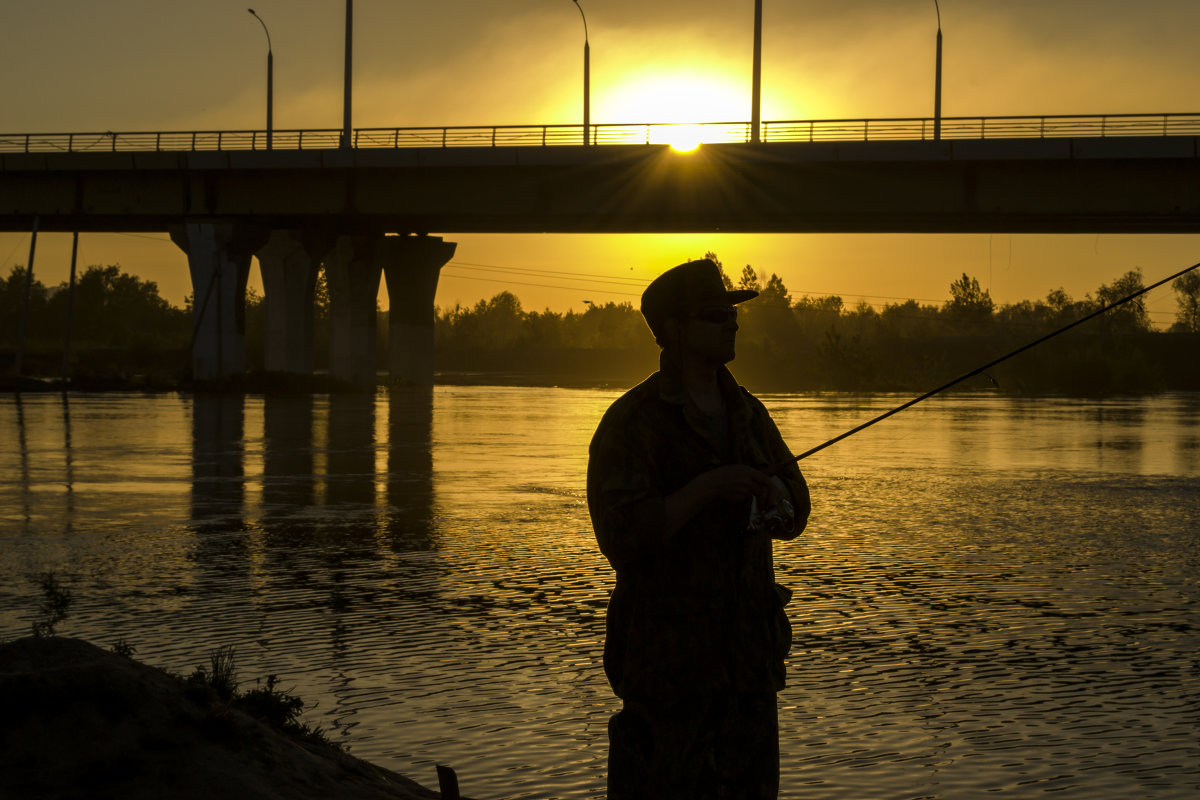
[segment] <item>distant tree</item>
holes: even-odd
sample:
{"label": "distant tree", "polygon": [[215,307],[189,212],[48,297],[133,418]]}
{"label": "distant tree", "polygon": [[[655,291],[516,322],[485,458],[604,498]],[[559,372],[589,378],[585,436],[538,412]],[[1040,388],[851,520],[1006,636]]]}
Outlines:
{"label": "distant tree", "polygon": [[565,345],[565,329],[567,317],[574,316],[568,312],[568,316],[547,309],[541,312],[528,312],[525,316],[523,338],[535,347],[544,348],[557,348]]}
{"label": "distant tree", "polygon": [[978,279],[963,273],[961,277],[950,285],[951,299],[947,304],[947,310],[989,314],[994,310],[994,303],[988,291],[981,289]]}
{"label": "distant tree", "polygon": [[456,323],[466,311],[461,305],[456,303],[453,307],[445,308],[435,305],[434,312],[434,331],[435,343],[439,345],[449,345],[453,343],[455,338],[455,327]]}
{"label": "distant tree", "polygon": [[1173,281],[1172,286],[1177,294],[1176,300],[1178,307],[1176,321],[1171,330],[1192,333],[1200,333],[1200,272],[1193,271]]}
{"label": "distant tree", "polygon": [[939,326],[938,309],[934,306],[922,306],[915,300],[909,299],[903,303],[886,304],[880,316],[890,338],[894,339],[927,336]]}
{"label": "distant tree", "polygon": [[[119,265],[89,266],[77,277],[73,290],[65,281],[50,289],[35,280],[31,288],[28,324],[26,328],[26,354],[40,353],[40,371],[54,370],[56,375],[65,339],[67,315],[71,313],[71,340],[70,361],[76,374],[132,374],[136,372],[166,374],[176,369],[191,335],[190,312],[175,307],[159,295],[157,284],[122,271]],[[0,279],[0,342],[15,344],[25,293],[25,269],[17,267],[7,279]]]}
{"label": "distant tree", "polygon": [[991,321],[995,305],[988,291],[982,289],[977,279],[964,274],[950,285],[951,300],[946,303],[943,309],[952,327],[959,332],[979,332],[981,328]]}
{"label": "distant tree", "polygon": [[[986,352],[1010,350],[1014,337],[1027,341],[1031,335],[1079,318],[1103,301],[1088,295],[1078,302],[1058,288],[1039,300],[997,307],[976,280],[964,274],[952,287],[951,300],[940,307],[911,300],[877,309],[864,302],[848,310],[841,297],[802,297],[793,303],[784,281],[776,275],[764,276],[748,266],[738,286],[757,286],[761,297],[739,308],[739,350],[736,374],[748,386],[773,387],[765,391],[842,390],[893,391],[926,389],[977,364]],[[468,308],[436,309],[435,320],[438,355],[444,370],[505,371],[604,380],[634,380],[642,366],[649,368],[656,350],[633,302],[588,303],[583,313],[525,312],[515,294],[504,292]],[[1192,357],[1184,340],[1173,346],[1167,337],[1106,338],[1093,328],[1090,333],[1061,339],[997,370],[997,380],[1008,391],[1126,392],[1189,386],[1190,369],[1176,365]],[[1118,299],[1141,284],[1137,272],[1102,288],[1101,295]],[[581,358],[580,350],[595,351]]]}
{"label": "distant tree", "polygon": [[855,316],[865,320],[875,320],[880,318],[880,314],[876,310],[871,304],[864,300],[860,300],[851,313]]}
{"label": "distant tree", "polygon": [[[7,279],[0,280],[0,320],[4,320],[0,332],[0,342],[15,344],[19,337],[20,322],[26,296],[27,270],[22,266],[14,266]],[[29,312],[26,336],[35,337],[46,324],[45,311],[50,293],[44,285],[35,276],[29,290]]]}
{"label": "distant tree", "polygon": [[837,316],[844,311],[844,300],[839,296],[816,297],[807,295],[794,303],[793,310],[798,316],[805,316],[811,314]]}
{"label": "distant tree", "polygon": [[610,302],[603,304],[590,304],[584,314],[574,316],[569,338],[573,346],[616,349],[627,349],[643,346],[649,339],[649,332],[641,314],[630,302],[617,303]]}
{"label": "distant tree", "polygon": [[871,355],[860,332],[856,330],[850,333],[844,332],[841,326],[832,326],[826,330],[818,349],[819,371],[821,386],[835,389],[853,391],[870,387]]}
{"label": "distant tree", "polygon": [[[1131,332],[1151,330],[1151,326],[1148,313],[1145,306],[1144,297],[1140,297],[1110,311],[1101,317],[1100,322],[1109,331]],[[1099,307],[1106,306],[1144,289],[1141,268],[1136,268],[1127,272],[1110,284],[1104,284],[1098,287],[1096,301]]]}
{"label": "distant tree", "polygon": [[1048,293],[1045,301],[1048,308],[1053,312],[1060,313],[1067,311],[1071,306],[1073,301],[1063,288],[1059,288],[1052,290]]}
{"label": "distant tree", "polygon": [[[73,306],[74,326],[79,341],[112,346],[153,346],[157,343],[170,346],[176,345],[184,330],[190,334],[185,314],[160,296],[156,282],[142,280],[121,270],[120,265],[94,266],[88,267],[77,279]],[[65,316],[66,283],[57,288],[54,305],[62,304]]]}
{"label": "distant tree", "polygon": [[1039,331],[1045,328],[1053,313],[1048,305],[1041,302],[1032,302],[1028,300],[1023,300],[1016,303],[999,307],[995,312],[995,318],[999,326],[1004,330],[1027,332]]}
{"label": "distant tree", "polygon": [[521,324],[526,316],[519,299],[512,292],[504,291],[496,295],[485,304],[481,303],[476,306],[485,339],[494,343],[499,347],[515,344],[521,337]]}
{"label": "distant tree", "polygon": [[737,286],[738,289],[743,290],[761,291],[762,288],[757,275],[754,269],[750,265],[746,265],[743,269],[741,277]]}
{"label": "distant tree", "polygon": [[704,254],[704,258],[712,260],[717,265],[721,278],[726,290],[730,290],[734,289],[732,281],[726,273],[722,262],[714,251],[708,251]]}
{"label": "distant tree", "polygon": [[[791,310],[795,325],[795,334],[797,347],[814,347],[824,340],[825,333],[837,324],[843,310],[843,301],[841,297],[835,296],[818,297],[804,296],[794,303]],[[817,366],[813,363],[809,368],[815,372]]]}
{"label": "distant tree", "polygon": [[763,353],[777,353],[791,347],[800,333],[800,325],[791,307],[791,296],[782,278],[773,273],[767,279],[764,286],[753,269],[748,264],[744,270],[741,288],[748,288],[759,292],[759,296],[751,301],[739,306],[739,325],[743,332],[738,335],[744,344],[764,347]]}
{"label": "distant tree", "polygon": [[791,296],[783,280],[773,272],[767,280],[766,284],[761,288],[759,297],[754,302],[761,306],[781,307],[787,310],[791,305]]}
{"label": "distant tree", "polygon": [[439,329],[443,339],[449,346],[470,349],[496,350],[513,347],[522,338],[526,316],[517,297],[512,292],[502,291],[488,300],[481,300],[470,310],[457,306],[446,314],[442,325],[435,327],[435,336]]}
{"label": "distant tree", "polygon": [[1049,329],[1057,328],[1074,321],[1096,310],[1099,306],[1097,302],[1090,294],[1086,294],[1082,300],[1075,300],[1060,287],[1048,293],[1044,302],[1034,304],[1045,315],[1044,326]]}

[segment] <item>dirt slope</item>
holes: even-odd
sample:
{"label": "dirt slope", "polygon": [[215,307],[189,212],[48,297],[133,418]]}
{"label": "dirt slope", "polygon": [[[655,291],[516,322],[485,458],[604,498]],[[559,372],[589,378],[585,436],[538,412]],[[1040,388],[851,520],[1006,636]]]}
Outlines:
{"label": "dirt slope", "polygon": [[30,637],[0,645],[0,798],[118,798],[122,800],[284,798],[295,800],[310,798],[427,800],[441,795],[396,773],[372,765],[333,748],[299,742],[234,709],[202,704],[188,694],[180,678],[76,639]]}

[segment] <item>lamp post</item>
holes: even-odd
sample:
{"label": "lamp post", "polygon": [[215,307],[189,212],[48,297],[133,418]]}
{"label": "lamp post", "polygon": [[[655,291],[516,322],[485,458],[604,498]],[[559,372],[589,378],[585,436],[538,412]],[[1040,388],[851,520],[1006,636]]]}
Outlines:
{"label": "lamp post", "polygon": [[269,31],[264,21],[251,7],[248,11],[262,26],[268,42],[267,71],[266,131],[266,146],[268,150],[272,149],[273,131],[273,55]]}
{"label": "lamp post", "polygon": [[937,23],[935,77],[934,124],[933,140],[941,140],[941,105],[942,83],[942,33],[940,21],[940,8],[937,0],[934,0],[937,14]]}
{"label": "lamp post", "polygon": [[353,146],[352,137],[352,42],[353,20],[353,0],[346,0],[345,39],[344,72],[344,100],[343,129],[341,146],[346,149]]}
{"label": "lamp post", "polygon": [[762,0],[756,0],[755,7],[753,46],[752,91],[752,106],[750,139],[752,143],[758,143],[760,139],[761,113],[761,43],[762,21]]}
{"label": "lamp post", "polygon": [[591,144],[590,125],[590,49],[586,17],[578,0],[573,0],[580,12],[585,32],[585,40],[583,56],[583,136],[585,145]]}

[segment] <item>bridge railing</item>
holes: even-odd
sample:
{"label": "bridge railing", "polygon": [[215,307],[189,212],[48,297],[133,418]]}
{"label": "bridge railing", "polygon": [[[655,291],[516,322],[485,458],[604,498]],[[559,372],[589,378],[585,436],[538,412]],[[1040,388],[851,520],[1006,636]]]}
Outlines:
{"label": "bridge railing", "polygon": [[[337,149],[342,145],[342,129],[275,129],[269,144],[264,130],[0,134],[0,152],[48,153],[53,152],[175,152]],[[1200,113],[1157,114],[943,117],[937,127],[941,139],[983,139],[1157,136],[1200,136]],[[384,128],[359,128],[352,131],[352,147],[372,149],[583,145],[583,125],[517,125]],[[817,142],[934,140],[936,122],[931,118],[881,118],[774,121],[762,122],[759,135],[763,142]],[[672,142],[684,128],[694,140],[705,143],[750,142],[752,130],[750,122],[709,122],[689,124],[667,123],[593,124],[587,131],[593,145],[659,144]]]}

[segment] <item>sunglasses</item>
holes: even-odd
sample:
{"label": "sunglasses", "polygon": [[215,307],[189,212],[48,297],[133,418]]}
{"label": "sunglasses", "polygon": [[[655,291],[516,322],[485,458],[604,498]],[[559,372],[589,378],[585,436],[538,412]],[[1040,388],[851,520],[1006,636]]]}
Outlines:
{"label": "sunglasses", "polygon": [[737,307],[730,305],[728,306],[717,306],[699,310],[688,315],[690,319],[695,319],[715,324],[722,324],[728,321],[736,319],[737,315]]}

